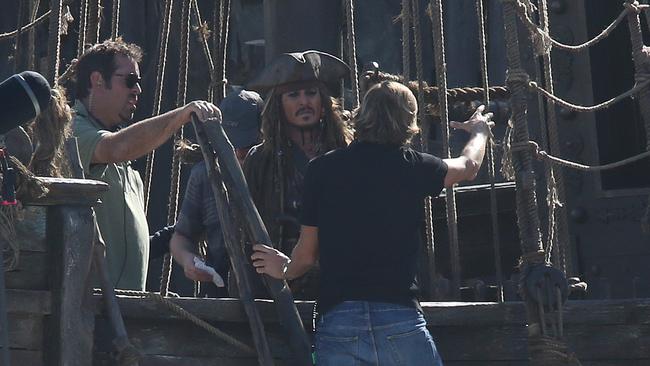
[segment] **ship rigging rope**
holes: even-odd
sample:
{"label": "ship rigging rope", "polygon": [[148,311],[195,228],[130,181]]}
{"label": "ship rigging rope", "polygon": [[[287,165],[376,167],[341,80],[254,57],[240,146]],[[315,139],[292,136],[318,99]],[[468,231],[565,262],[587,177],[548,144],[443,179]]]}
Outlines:
{"label": "ship rigging rope", "polygon": [[[176,105],[178,107],[182,106],[186,103],[187,89],[187,80],[189,57],[190,11],[190,0],[183,0],[182,5],[181,28],[180,51],[180,65],[178,85]],[[178,207],[178,200],[180,181],[181,162],[179,154],[172,154],[171,174],[170,183],[170,190],[168,198],[168,208],[167,225],[172,225],[176,222]],[[172,257],[170,252],[164,255],[160,286],[160,292],[162,296],[167,296],[169,287],[172,269]],[[183,126],[174,135],[174,147],[183,139]]]}
{"label": "ship rigging rope", "polygon": [[[567,250],[566,245],[569,241],[567,223],[566,210],[562,203],[565,202],[564,177],[562,170],[555,171],[554,165],[547,163],[546,168],[547,202],[548,212],[546,262],[551,264],[551,255],[555,256],[555,264],[566,274],[571,271],[569,267],[570,263],[567,259]],[[545,118],[540,118],[547,125],[542,129],[548,132],[549,144],[544,147],[553,153],[560,153],[560,143],[555,105],[547,101]],[[544,83],[551,93],[554,93],[551,58],[551,54],[548,52],[541,55],[543,71]],[[547,0],[539,0],[539,13],[540,25],[544,31],[549,32],[549,25]],[[540,106],[540,112],[543,111],[543,102],[541,94],[538,94],[538,102]]]}
{"label": "ship rigging rope", "polygon": [[614,104],[634,95],[638,93],[650,84],[650,79],[649,81],[645,75],[643,78],[639,78],[639,82],[636,83],[633,88],[613,98],[593,106],[584,106],[571,103],[564,100],[558,97],[552,93],[539,86],[536,82],[529,81],[528,86],[535,91],[542,94],[545,97],[562,106],[575,111],[584,112],[591,112],[607,108]]}
{"label": "ship rigging rope", "polygon": [[253,348],[222,331],[191,313],[172,301],[157,293],[129,290],[115,289],[115,293],[119,295],[139,297],[152,299],[163,305],[168,309],[178,315],[183,319],[187,320],[227,343],[234,346],[240,350],[252,355],[256,354],[256,352]]}
{"label": "ship rigging rope", "polygon": [[641,5],[637,2],[628,2],[624,3],[625,7],[614,21],[607,26],[603,31],[593,38],[579,45],[568,45],[560,42],[552,38],[547,30],[543,29],[535,24],[528,13],[531,7],[530,0],[501,0],[505,2],[507,1],[512,2],[517,6],[515,8],[520,19],[527,29],[536,44],[541,43],[554,46],[559,49],[576,52],[586,49],[598,43],[609,35],[625,18],[628,13],[633,12],[637,13],[641,11],[650,9],[650,5]]}
{"label": "ship rigging rope", "polygon": [[17,29],[16,30],[5,33],[0,33],[0,40],[2,40],[15,37],[17,36],[19,32],[23,32],[28,30],[36,26],[41,23],[51,15],[49,14],[53,11],[49,10],[28,24]]}
{"label": "ship rigging rope", "polygon": [[111,35],[111,39],[115,39],[118,37],[119,33],[120,8],[121,0],[112,0],[112,20]]}
{"label": "ship rigging rope", "polygon": [[[497,289],[497,302],[504,302],[503,293],[503,286],[502,271],[500,249],[500,237],[499,228],[498,209],[495,186],[494,140],[491,135],[487,144],[487,158],[488,166],[487,166],[490,188],[490,210],[491,218],[492,240],[494,255]],[[476,7],[479,33],[480,53],[480,61],[483,91],[483,102],[487,109],[489,106],[489,80],[487,60],[487,41],[485,31],[485,18],[483,4],[483,0],[476,0]]]}
{"label": "ship rigging rope", "polygon": [[360,98],[359,94],[358,69],[356,51],[356,38],[355,33],[354,10],[354,0],[344,0],[345,6],[347,25],[347,37],[348,53],[350,69],[350,76],[353,102],[352,109],[356,109],[359,105]]}
{"label": "ship rigging rope", "polygon": [[[153,106],[153,111],[152,115],[156,116],[160,114],[164,84],[168,47],[171,20],[171,16],[173,5],[173,0],[166,0],[165,4],[163,20],[161,24],[159,54],[157,67],[156,86],[154,93]],[[153,172],[153,168],[155,160],[155,149],[147,157],[145,172],[144,189],[144,198],[145,212],[148,211],[149,198]]]}
{"label": "ship rigging rope", "polygon": [[208,87],[208,100],[212,100],[213,87],[217,85],[215,82],[215,68],[210,48],[209,49],[208,37],[210,36],[211,32],[208,27],[208,23],[203,22],[198,4],[198,0],[191,0],[191,11],[194,15],[193,19],[194,19],[192,27],[197,33],[199,37],[199,42],[201,43],[202,49],[206,58],[208,69],[211,79],[210,85]]}
{"label": "ship rigging rope", "polygon": [[[438,88],[438,98],[440,115],[441,129],[443,133],[443,153],[445,158],[450,158],[449,134],[449,124],[447,90],[446,65],[445,54],[442,0],[432,0],[430,4],[433,30],[433,38],[435,58],[435,64]],[[455,191],[453,187],[446,188],[447,223],[451,256],[452,280],[452,296],[456,299],[460,299],[460,269],[458,235]],[[414,17],[419,15],[413,14]]]}
{"label": "ship rigging rope", "polygon": [[[212,102],[215,104],[219,104],[226,95],[226,85],[227,81],[226,76],[228,40],[231,5],[231,0],[220,0],[219,13],[219,36],[218,41],[215,37],[215,45],[218,45],[217,50],[218,48],[219,63],[216,72],[220,73],[219,77],[212,76],[212,80],[215,90],[218,86],[220,92],[215,95],[213,91],[213,98]],[[215,15],[215,22],[216,20],[216,13]]]}
{"label": "ship rigging rope", "polygon": [[83,54],[85,45],[86,34],[87,30],[86,30],[88,18],[88,0],[81,0],[80,6],[79,27],[78,36],[77,57],[79,57]]}
{"label": "ship rigging rope", "polygon": [[402,10],[400,16],[402,24],[402,69],[405,80],[410,80],[410,24],[410,0],[402,0]]}
{"label": "ship rigging rope", "polygon": [[49,31],[48,54],[50,59],[50,63],[48,66],[48,79],[53,85],[57,85],[60,61],[61,37],[62,18],[63,0],[52,0],[51,4],[53,12],[50,18]]}
{"label": "ship rigging rope", "polygon": [[595,165],[591,166],[567,160],[553,156],[540,148],[538,143],[534,141],[526,141],[528,142],[512,143],[510,150],[512,152],[532,150],[536,157],[541,160],[547,160],[555,164],[574,169],[583,171],[592,172],[609,170],[619,168],[625,165],[650,157],[650,151],[643,152],[619,161],[601,165]]}
{"label": "ship rigging rope", "polygon": [[[422,44],[422,36],[420,20],[419,0],[411,0],[411,8],[407,10],[408,18],[402,21],[413,26],[413,38],[416,60],[416,75],[418,82],[417,96],[418,106],[418,119],[421,130],[420,135],[420,143],[422,152],[429,152],[428,140],[429,134],[429,126],[425,118],[426,103],[425,100],[425,89],[423,65]],[[424,204],[425,232],[427,245],[426,250],[428,266],[431,270],[429,276],[430,295],[438,296],[435,284],[436,273],[432,270],[435,268],[435,248],[433,224],[432,202],[431,197],[425,197]],[[410,52],[410,48],[407,48],[406,52]],[[408,59],[410,63],[410,54]],[[409,32],[407,29],[407,37]]]}
{"label": "ship rigging rope", "polygon": [[102,15],[102,11],[101,0],[89,0],[88,11],[88,16],[86,24],[86,29],[85,42],[92,45],[98,43],[99,41],[101,27]]}

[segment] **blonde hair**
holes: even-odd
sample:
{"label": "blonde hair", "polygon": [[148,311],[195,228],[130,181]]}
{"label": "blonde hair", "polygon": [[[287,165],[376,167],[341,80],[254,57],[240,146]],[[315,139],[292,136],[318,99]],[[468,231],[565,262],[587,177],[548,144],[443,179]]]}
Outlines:
{"label": "blonde hair", "polygon": [[384,144],[392,144],[403,145],[408,144],[413,136],[418,133],[417,118],[418,105],[415,97],[408,87],[398,82],[390,81],[384,81],[371,87],[366,94],[360,107],[355,116],[355,140]]}

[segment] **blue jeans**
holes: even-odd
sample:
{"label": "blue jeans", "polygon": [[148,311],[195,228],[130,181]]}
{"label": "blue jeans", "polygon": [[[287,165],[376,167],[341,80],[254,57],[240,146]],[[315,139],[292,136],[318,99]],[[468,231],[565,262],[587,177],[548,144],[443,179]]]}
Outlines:
{"label": "blue jeans", "polygon": [[316,366],[380,365],[442,366],[442,362],[422,315],[417,309],[395,304],[360,301],[346,301],[336,306],[321,317],[317,324],[316,335]]}

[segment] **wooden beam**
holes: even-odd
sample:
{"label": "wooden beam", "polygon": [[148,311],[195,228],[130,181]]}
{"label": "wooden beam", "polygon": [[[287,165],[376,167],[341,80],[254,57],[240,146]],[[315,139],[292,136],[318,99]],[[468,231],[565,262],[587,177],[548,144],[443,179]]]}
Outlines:
{"label": "wooden beam", "polygon": [[7,312],[10,313],[36,314],[45,315],[51,314],[51,295],[49,291],[36,291],[12,289],[7,289]]}
{"label": "wooden beam", "polygon": [[[231,198],[231,204],[237,214],[244,222],[247,233],[252,242],[270,244],[271,240],[257,209],[254,204],[242,171],[233,149],[219,121],[215,123],[206,123],[201,125],[204,129],[210,145],[214,150],[219,160],[223,174],[223,178]],[[302,321],[296,308],[290,288],[284,280],[275,279],[267,275],[263,275],[264,282],[274,300],[281,323],[287,332],[288,342],[292,350],[297,365],[312,365],[311,348]],[[199,125],[196,120],[192,120],[195,127]]]}
{"label": "wooden beam", "polygon": [[85,179],[55,178],[47,177],[38,177],[49,191],[42,197],[24,197],[22,201],[24,205],[85,205],[92,206],[100,202],[98,200],[101,193],[107,191],[109,187],[107,183],[95,180]]}

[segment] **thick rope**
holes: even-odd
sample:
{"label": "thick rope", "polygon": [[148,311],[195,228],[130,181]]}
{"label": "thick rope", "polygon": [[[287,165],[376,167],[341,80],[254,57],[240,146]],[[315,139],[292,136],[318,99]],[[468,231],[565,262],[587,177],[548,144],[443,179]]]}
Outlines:
{"label": "thick rope", "polygon": [[[628,25],[632,47],[632,52],[635,69],[635,79],[648,82],[648,75],[646,74],[650,69],[650,57],[647,50],[644,45],[643,41],[639,15],[641,7],[637,1],[624,3],[625,8],[630,10],[628,13]],[[646,149],[650,151],[650,104],[650,90],[646,89],[641,89],[638,102],[644,122],[646,137]]]}
{"label": "thick rope", "polygon": [[514,143],[511,146],[511,152],[514,152],[530,150],[534,153],[535,157],[540,160],[547,160],[555,164],[577,170],[589,172],[597,172],[619,168],[628,164],[650,157],[650,150],[619,161],[601,165],[587,165],[559,158],[551,155],[547,152],[541,149],[537,143],[533,141],[526,141],[528,142]]}
{"label": "thick rope", "polygon": [[121,0],[112,0],[112,18],[111,35],[111,39],[116,39],[119,35],[120,8]]}
{"label": "thick rope", "polygon": [[634,95],[645,89],[650,83],[646,78],[644,79],[639,79],[633,88],[615,97],[601,103],[591,106],[585,106],[573,104],[558,97],[541,87],[536,82],[530,81],[528,83],[528,87],[534,91],[539,93],[551,101],[568,109],[581,112],[591,112],[607,108],[614,104]]}
{"label": "thick rope", "polygon": [[176,314],[185,320],[187,320],[227,343],[248,354],[255,355],[256,351],[251,347],[220,330],[207,322],[192,314],[180,306],[171,301],[160,294],[148,292],[127,290],[115,289],[115,293],[119,295],[140,297],[152,299],[163,305],[168,309]]}
{"label": "thick rope", "polygon": [[79,23],[78,40],[77,53],[77,57],[80,57],[83,53],[85,48],[86,40],[87,29],[88,17],[88,6],[89,0],[81,0],[80,7]]}
{"label": "thick rope", "polygon": [[[539,219],[537,209],[536,189],[532,161],[531,152],[522,151],[512,155],[512,161],[516,175],[516,209],[522,253],[530,253],[542,250]],[[513,128],[512,137],[515,143],[529,140],[526,106],[526,82],[527,76],[521,67],[517,26],[516,20],[517,16],[515,6],[512,2],[506,2],[503,6],[506,49],[506,54],[508,66],[508,74],[507,83],[511,92]]]}
{"label": "thick rope", "polygon": [[[180,65],[176,105],[178,108],[186,103],[187,88],[187,80],[189,56],[190,13],[190,0],[183,0],[182,5],[181,28],[180,51]],[[178,155],[173,153],[172,160],[170,185],[170,190],[168,198],[168,208],[167,225],[172,225],[176,222],[178,206],[178,198],[179,192],[181,163]],[[164,256],[163,263],[163,267],[161,275],[160,292],[162,296],[167,296],[171,277],[172,267],[172,257],[170,252]],[[183,127],[174,134],[174,146],[183,139]]]}
{"label": "thick rope", "polygon": [[[160,40],[157,69],[156,86],[153,102],[153,116],[159,115],[161,110],[162,97],[164,90],[164,84],[168,45],[172,11],[173,7],[173,0],[166,0],[165,5],[163,19],[161,25]],[[147,212],[149,203],[150,191],[153,174],[153,168],[155,161],[155,149],[147,157],[145,172],[144,189],[144,196],[145,212]]]}
{"label": "thick rope", "polygon": [[41,23],[45,20],[51,15],[52,11],[49,10],[43,14],[30,23],[15,30],[10,32],[4,33],[0,33],[0,40],[8,39],[16,37],[20,33],[18,32],[23,32],[31,29]]}
{"label": "thick rope", "polygon": [[[650,58],[648,54],[648,48],[643,44],[642,32],[640,24],[639,14],[642,8],[637,1],[632,2],[627,2],[623,5],[627,8],[631,10],[628,14],[628,26],[630,34],[633,53],[633,58],[635,69],[635,77],[637,80],[648,76],[642,73],[647,73],[650,68]],[[650,153],[650,104],[650,90],[645,89],[640,92],[638,103],[644,123],[646,138],[646,150]],[[650,216],[650,195],[648,201],[649,206],[646,210],[646,214],[641,221],[641,226],[643,230],[647,230],[650,225],[648,221]]]}
{"label": "thick rope", "polygon": [[[490,186],[490,207],[492,235],[492,242],[494,250],[494,258],[497,288],[497,302],[504,302],[503,293],[503,284],[501,260],[500,247],[500,239],[498,213],[498,209],[495,186],[494,140],[490,138],[487,145],[488,171]],[[483,5],[483,0],[476,0],[476,6],[478,23],[480,50],[480,58],[483,93],[483,102],[487,109],[489,105],[489,83],[487,59],[487,49],[486,45],[487,41],[485,31],[485,19]]]}
{"label": "thick rope", "polygon": [[402,28],[402,74],[406,80],[410,80],[410,52],[411,54],[410,45],[410,27],[411,23],[410,4],[409,5],[410,0],[402,0],[402,10],[400,15]]}
{"label": "thick rope", "polygon": [[[530,4],[530,0],[510,0],[509,2],[515,3],[518,16],[522,22],[527,28],[534,43],[541,43],[561,49],[574,52],[582,51],[598,43],[607,37],[622,21],[633,9],[625,7],[615,20],[596,36],[588,41],[578,45],[570,45],[564,44],[552,38],[548,31],[536,25],[529,15],[528,12],[529,7],[526,3]],[[648,5],[639,5],[637,9],[648,9]],[[505,2],[506,0],[501,0]]]}
{"label": "thick rope", "polygon": [[[445,158],[450,158],[451,155],[449,141],[450,134],[449,127],[447,89],[445,45],[442,0],[433,0],[430,4],[433,29],[435,61],[435,65],[437,78],[438,97],[441,127],[443,134],[443,153]],[[446,189],[447,223],[450,247],[452,276],[452,297],[456,299],[460,299],[460,266],[458,236],[456,203],[454,186]],[[419,16],[415,12],[414,17]]]}
{"label": "thick rope", "polygon": [[353,95],[353,102],[352,109],[356,109],[359,105],[360,98],[359,93],[358,70],[356,51],[356,38],[355,33],[354,10],[354,0],[344,0],[345,4],[347,32],[347,44],[348,48],[347,50],[349,59],[351,87]]}
{"label": "thick rope", "polygon": [[61,15],[62,11],[63,0],[51,0],[50,4],[52,12],[52,17],[50,18],[49,31],[48,51],[48,55],[50,62],[48,66],[48,80],[54,85],[56,85],[58,77],[60,58],[61,25],[62,19]]}
{"label": "thick rope", "polygon": [[[554,171],[553,166],[549,164],[547,176],[547,202],[549,214],[548,215],[548,242],[547,246],[556,248],[556,251],[546,250],[549,256],[552,254],[555,256],[555,265],[566,274],[571,274],[571,261],[567,257],[570,252],[567,247],[569,242],[568,226],[566,209],[563,204],[566,200],[566,196],[564,182],[564,176],[562,170]],[[546,119],[549,142],[549,146],[551,153],[560,154],[560,143],[558,123],[556,115],[555,105],[550,102],[546,104]],[[545,84],[551,94],[554,93],[551,58],[550,53],[546,53],[541,56],[543,61],[544,75]],[[549,27],[547,0],[539,0],[539,11],[540,25],[547,33],[550,32]]]}

